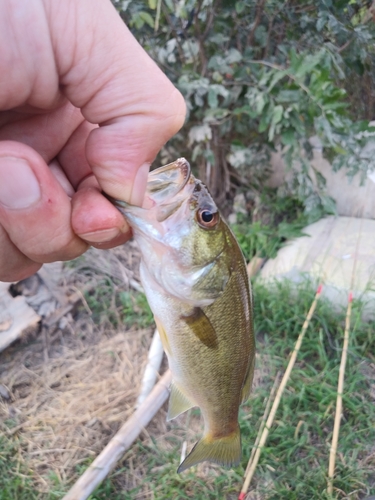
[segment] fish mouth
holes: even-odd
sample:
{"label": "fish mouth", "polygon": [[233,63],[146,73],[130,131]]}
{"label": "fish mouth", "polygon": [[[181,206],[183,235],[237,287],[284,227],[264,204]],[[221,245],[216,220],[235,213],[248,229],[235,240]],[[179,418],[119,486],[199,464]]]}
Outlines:
{"label": "fish mouth", "polygon": [[184,158],[180,158],[175,161],[150,172],[148,177],[145,196],[142,207],[132,205],[122,200],[115,199],[105,193],[104,195],[127,219],[133,215],[134,221],[136,216],[144,215],[146,212],[156,206],[160,206],[159,222],[164,220],[182,204],[182,199],[178,200],[169,207],[170,200],[182,191],[191,178],[191,168],[189,162]]}
{"label": "fish mouth", "polygon": [[149,208],[153,206],[166,203],[183,189],[189,180],[191,175],[191,168],[189,162],[184,158],[180,158],[169,164],[152,171],[149,174],[147,183],[144,207]]}

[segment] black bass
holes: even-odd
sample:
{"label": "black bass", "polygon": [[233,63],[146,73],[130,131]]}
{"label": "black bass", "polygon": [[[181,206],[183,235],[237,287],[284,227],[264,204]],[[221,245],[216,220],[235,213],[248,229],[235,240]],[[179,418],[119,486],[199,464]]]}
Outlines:
{"label": "black bass", "polygon": [[255,357],[251,292],[244,259],[236,239],[220,214],[205,185],[193,176],[188,162],[183,158],[151,172],[148,179],[144,208],[129,205],[124,202],[112,200],[129,222],[142,255],[140,273],[143,286],[160,334],[173,377],[168,414],[168,421],[194,406],[199,406],[204,419],[204,435],[179,467],[179,472],[205,460],[228,466],[237,465],[241,457],[241,444],[238,420],[239,405],[248,398],[251,389]]}

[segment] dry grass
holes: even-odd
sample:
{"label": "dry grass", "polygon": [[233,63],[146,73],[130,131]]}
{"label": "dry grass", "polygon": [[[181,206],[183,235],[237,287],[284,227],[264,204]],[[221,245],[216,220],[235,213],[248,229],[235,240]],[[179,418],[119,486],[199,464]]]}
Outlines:
{"label": "dry grass", "polygon": [[15,364],[2,378],[13,394],[14,402],[3,410],[5,419],[12,415],[15,427],[10,430],[12,434],[19,431],[27,445],[27,451],[31,467],[40,477],[47,471],[53,471],[64,481],[71,475],[72,469],[83,460],[98,453],[118,428],[132,413],[139,387],[139,376],[143,367],[146,350],[142,354],[142,338],[149,338],[149,331],[138,332],[118,333],[112,338],[105,338],[96,345],[73,350],[65,348],[60,357],[27,369],[23,363]]}
{"label": "dry grass", "polygon": [[[108,319],[99,325],[94,324],[87,303],[54,327],[48,329],[44,326],[37,332],[0,354],[0,380],[10,391],[12,400],[2,402],[0,409],[0,421],[7,436],[19,435],[25,445],[24,450],[30,468],[38,479],[40,491],[48,491],[50,486],[45,478],[52,473],[64,483],[74,476],[77,465],[100,452],[110,438],[131,414],[139,391],[140,380],[147,358],[148,347],[152,337],[152,328],[140,330],[130,329],[126,331],[123,326],[115,329]],[[104,253],[92,250],[76,262],[78,268],[65,268],[61,282],[68,294],[73,290],[92,290],[105,275],[114,281],[112,295],[102,299],[112,302],[119,289],[127,290],[131,279],[137,279],[139,258],[134,245]]]}

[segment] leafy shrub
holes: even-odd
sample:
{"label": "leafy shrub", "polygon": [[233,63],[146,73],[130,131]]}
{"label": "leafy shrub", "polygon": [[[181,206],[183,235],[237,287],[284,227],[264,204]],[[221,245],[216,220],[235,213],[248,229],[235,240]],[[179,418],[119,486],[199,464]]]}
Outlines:
{"label": "leafy shrub", "polygon": [[324,194],[324,178],[313,171],[311,164],[312,154],[311,136],[319,136],[325,156],[332,162],[334,168],[347,167],[350,175],[360,172],[365,176],[375,165],[375,157],[363,147],[375,130],[368,125],[375,112],[375,97],[372,90],[374,78],[375,29],[370,8],[372,2],[335,0],[267,0],[140,0],[136,1],[114,1],[120,13],[139,41],[182,92],[188,105],[189,120],[182,132],[163,149],[161,161],[168,161],[184,154],[198,166],[199,175],[207,184],[220,205],[239,183],[251,184],[259,190],[264,182],[271,153],[279,148],[288,167],[293,168],[298,164],[293,180],[288,187],[304,204],[308,212],[320,208],[332,212],[332,203]]}

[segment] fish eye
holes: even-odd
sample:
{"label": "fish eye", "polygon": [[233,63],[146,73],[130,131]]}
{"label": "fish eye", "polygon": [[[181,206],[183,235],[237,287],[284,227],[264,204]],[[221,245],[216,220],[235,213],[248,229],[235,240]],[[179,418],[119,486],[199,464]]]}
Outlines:
{"label": "fish eye", "polygon": [[217,212],[211,212],[210,210],[206,209],[202,209],[197,212],[197,220],[199,225],[204,228],[212,228],[216,226],[219,220],[219,213]]}

